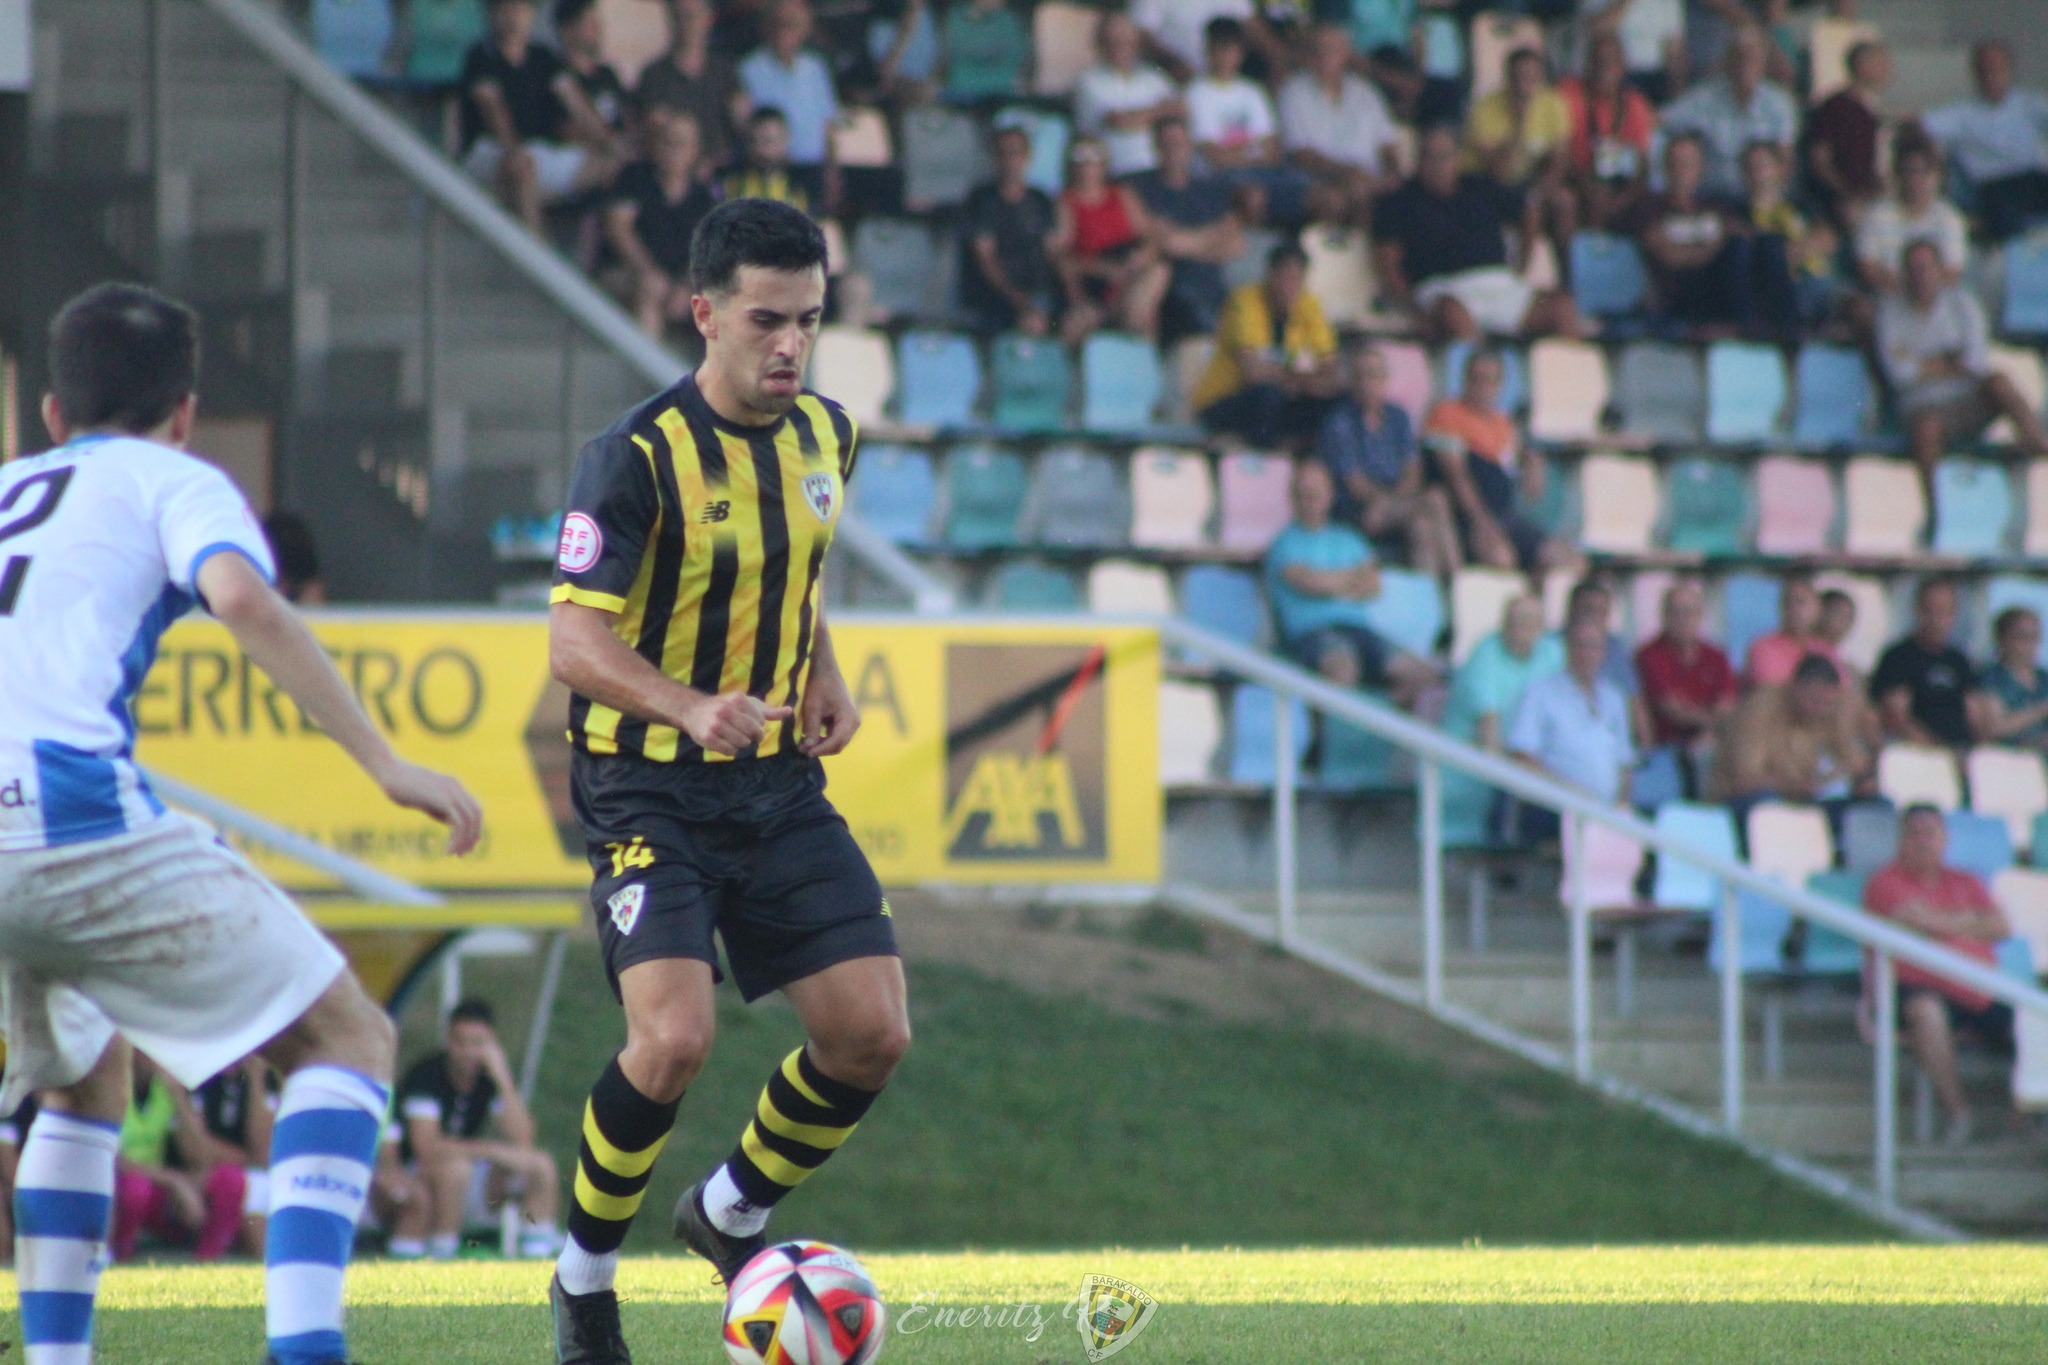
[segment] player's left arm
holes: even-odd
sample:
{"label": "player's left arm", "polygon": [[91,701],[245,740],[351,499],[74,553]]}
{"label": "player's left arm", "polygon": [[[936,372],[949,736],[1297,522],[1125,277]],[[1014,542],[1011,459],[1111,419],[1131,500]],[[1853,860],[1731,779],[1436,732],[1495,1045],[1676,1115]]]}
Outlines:
{"label": "player's left arm", "polygon": [[861,723],[859,712],[839,665],[821,602],[816,623],[812,657],[799,714],[799,751],[808,756],[825,757],[841,753],[850,744]]}

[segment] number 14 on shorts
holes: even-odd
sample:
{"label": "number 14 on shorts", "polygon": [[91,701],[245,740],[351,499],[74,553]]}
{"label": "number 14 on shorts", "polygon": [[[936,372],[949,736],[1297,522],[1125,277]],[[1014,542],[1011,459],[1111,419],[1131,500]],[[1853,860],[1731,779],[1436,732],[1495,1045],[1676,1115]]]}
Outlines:
{"label": "number 14 on shorts", "polygon": [[635,835],[628,841],[607,843],[605,847],[611,858],[611,872],[614,877],[625,876],[628,870],[651,867],[655,861],[654,852],[646,844],[644,837]]}

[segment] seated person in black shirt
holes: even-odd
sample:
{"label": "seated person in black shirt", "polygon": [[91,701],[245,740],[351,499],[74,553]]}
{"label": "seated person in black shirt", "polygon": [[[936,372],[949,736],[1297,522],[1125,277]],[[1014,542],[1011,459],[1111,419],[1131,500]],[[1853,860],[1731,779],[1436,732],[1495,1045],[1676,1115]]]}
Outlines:
{"label": "seated person in black shirt", "polygon": [[[1414,315],[1418,325],[1432,340],[1476,339],[1485,334],[1577,335],[1581,323],[1569,293],[1537,289],[1521,278],[1529,250],[1541,228],[1540,215],[1521,194],[1485,176],[1459,174],[1459,133],[1438,125],[1421,134],[1417,175],[1373,205],[1373,236],[1377,276],[1390,304]],[[1510,266],[1505,231],[1520,227],[1521,259]]]}
{"label": "seated person in black shirt", "polygon": [[1961,747],[1972,743],[1971,711],[1976,676],[1968,657],[1951,642],[1959,613],[1957,590],[1952,582],[1932,577],[1921,582],[1914,597],[1914,632],[1883,651],[1868,685],[1886,738],[1897,742]]}
{"label": "seated person in black shirt", "polygon": [[626,89],[616,70],[604,58],[603,26],[597,0],[555,0],[552,10],[554,30],[565,66],[598,118],[616,137],[625,138],[630,105]]}
{"label": "seated person in black shirt", "polygon": [[754,110],[746,124],[741,164],[722,178],[722,194],[725,199],[764,198],[790,204],[808,214],[824,183],[818,167],[795,167],[789,163],[790,131],[787,116],[778,108],[766,106]]}
{"label": "seated person in black shirt", "polygon": [[[390,1248],[393,1255],[414,1254],[423,1236],[427,1253],[437,1259],[454,1258],[465,1226],[490,1225],[507,1201],[518,1201],[526,1219],[518,1250],[523,1257],[549,1257],[556,1253],[559,1179],[553,1157],[536,1146],[535,1124],[513,1080],[487,1002],[473,998],[459,1003],[446,1021],[445,1050],[428,1057],[408,1071],[398,1089],[397,1108],[404,1126],[403,1155],[419,1172],[430,1196],[400,1209]],[[495,1125],[497,1137],[486,1136]]]}
{"label": "seated person in black shirt", "polygon": [[1229,289],[1223,267],[1244,255],[1248,243],[1229,182],[1220,176],[1195,172],[1195,148],[1187,123],[1177,115],[1160,119],[1153,128],[1158,167],[1133,177],[1129,182],[1154,218],[1162,251],[1172,271],[1162,314],[1162,338],[1169,342],[1184,336],[1214,331]]}
{"label": "seated person in black shirt", "polygon": [[460,80],[464,168],[477,179],[494,187],[505,207],[538,233],[544,207],[610,184],[620,165],[615,139],[560,56],[531,37],[536,13],[533,0],[490,0],[490,34],[470,49]]}
{"label": "seated person in black shirt", "polygon": [[700,175],[700,131],[694,115],[672,110],[649,123],[650,158],[627,166],[617,181],[603,222],[607,244],[620,263],[622,279],[611,280],[633,310],[641,329],[659,341],[670,326],[687,325],[691,318],[690,246],[695,229],[717,202]]}
{"label": "seated person in black shirt", "polygon": [[1060,288],[1048,248],[1058,220],[1052,198],[1025,181],[1032,157],[1031,139],[1025,130],[1011,126],[995,133],[996,179],[971,192],[962,212],[962,264],[959,287],[962,305],[983,332],[1017,330],[1036,337],[1048,333]]}

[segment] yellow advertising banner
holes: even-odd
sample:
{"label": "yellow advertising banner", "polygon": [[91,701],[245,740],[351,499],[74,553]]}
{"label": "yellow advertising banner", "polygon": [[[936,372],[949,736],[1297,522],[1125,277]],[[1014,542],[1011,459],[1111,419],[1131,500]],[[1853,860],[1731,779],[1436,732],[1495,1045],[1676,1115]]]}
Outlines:
{"label": "yellow advertising banner", "polygon": [[[1162,802],[1157,776],[1157,633],[1134,627],[847,617],[832,624],[838,656],[863,712],[864,728],[847,754],[828,761],[831,796],[886,882],[1156,882],[1159,873]],[[582,888],[590,876],[569,798],[570,751],[564,731],[568,692],[548,676],[545,618],[529,616],[331,612],[311,617],[314,630],[372,718],[405,757],[458,774],[485,803],[485,841],[466,859],[446,857],[437,825],[391,805],[209,619],[190,619],[169,631],[135,704],[139,761],[325,845],[418,884],[453,890]],[[288,860],[247,849],[263,868],[294,889],[321,889],[330,883]]]}

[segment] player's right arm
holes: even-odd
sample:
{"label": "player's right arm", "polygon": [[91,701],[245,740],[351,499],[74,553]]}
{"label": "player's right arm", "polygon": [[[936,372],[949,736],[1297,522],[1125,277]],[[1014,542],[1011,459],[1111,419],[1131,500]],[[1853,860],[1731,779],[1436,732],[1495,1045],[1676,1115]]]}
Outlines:
{"label": "player's right arm", "polygon": [[366,714],[298,613],[270,587],[253,563],[239,553],[218,553],[207,556],[195,575],[196,587],[211,613],[229,629],[246,655],[288,694],[310,720],[336,741],[394,803],[426,814],[449,827],[449,852],[461,856],[476,847],[483,820],[478,802],[457,779],[405,761],[396,754]]}

